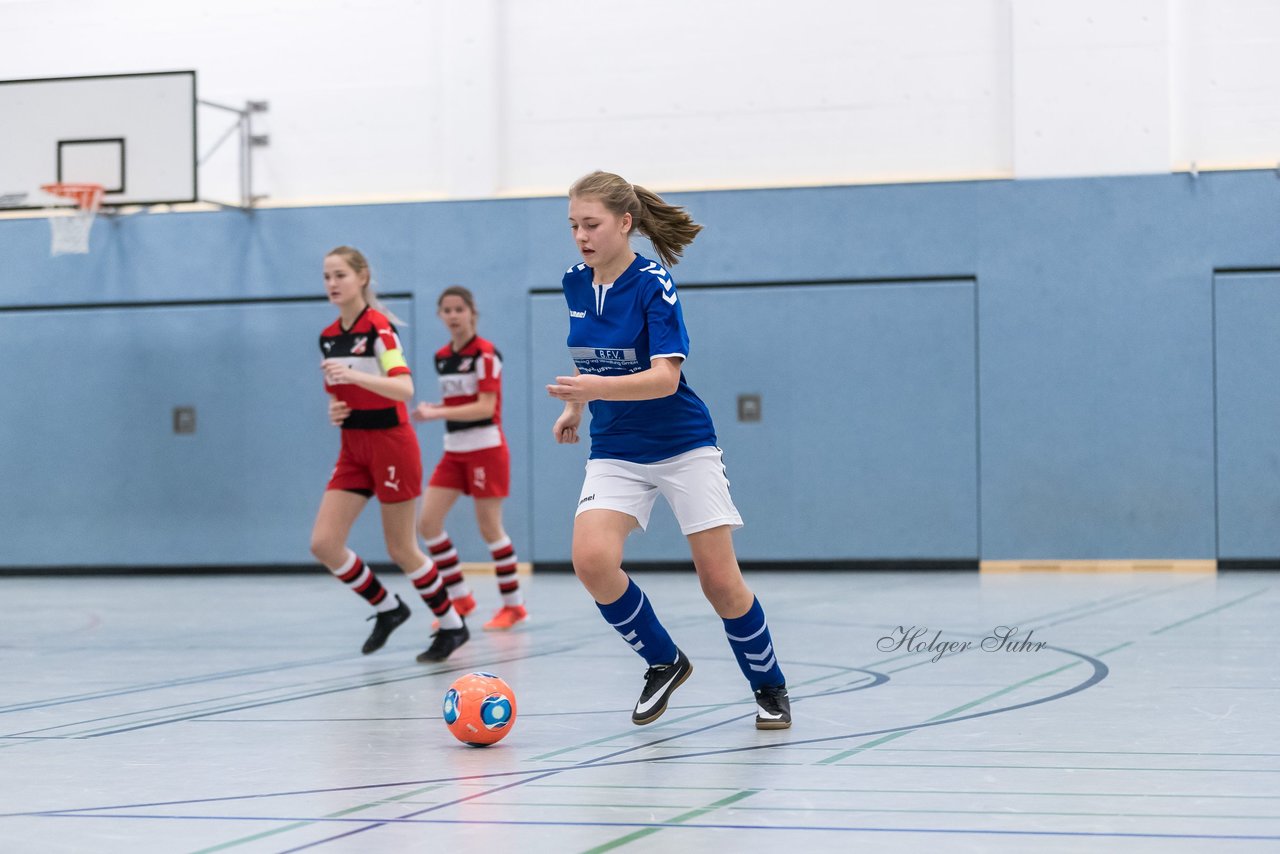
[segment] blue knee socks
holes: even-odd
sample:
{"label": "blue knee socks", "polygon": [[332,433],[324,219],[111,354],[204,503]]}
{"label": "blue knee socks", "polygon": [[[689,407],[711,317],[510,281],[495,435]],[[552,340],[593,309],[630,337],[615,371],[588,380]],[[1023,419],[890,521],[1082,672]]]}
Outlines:
{"label": "blue knee socks", "polygon": [[628,644],[651,666],[672,664],[678,655],[676,646],[656,616],[645,594],[630,578],[628,587],[619,599],[609,604],[597,604],[598,609],[606,621],[613,626]]}
{"label": "blue knee socks", "polygon": [[785,680],[773,650],[773,646],[765,615],[758,599],[754,599],[750,609],[741,617],[723,620],[727,638],[740,668],[754,691],[764,687],[784,684]]}

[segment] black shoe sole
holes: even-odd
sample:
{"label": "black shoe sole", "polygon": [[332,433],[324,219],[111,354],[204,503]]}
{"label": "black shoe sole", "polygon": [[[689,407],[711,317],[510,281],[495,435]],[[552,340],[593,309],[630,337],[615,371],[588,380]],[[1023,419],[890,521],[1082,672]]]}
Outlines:
{"label": "black shoe sole", "polygon": [[646,725],[656,720],[664,714],[667,709],[670,698],[674,693],[691,675],[693,671],[693,664],[690,662],[688,669],[682,677],[669,689],[666,700],[646,718],[642,719],[636,719],[633,714],[632,720],[633,724],[640,726]]}

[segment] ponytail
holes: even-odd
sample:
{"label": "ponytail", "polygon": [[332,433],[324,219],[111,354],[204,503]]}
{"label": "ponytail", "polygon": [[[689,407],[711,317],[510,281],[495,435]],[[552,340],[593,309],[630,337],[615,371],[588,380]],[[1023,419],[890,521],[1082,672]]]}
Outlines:
{"label": "ponytail", "polygon": [[677,264],[685,247],[691,243],[704,227],[696,223],[684,208],[667,203],[657,194],[641,186],[631,184],[615,174],[597,170],[577,180],[570,188],[569,197],[590,197],[598,199],[606,208],[616,215],[631,214],[634,228],[651,241],[661,262],[668,267]]}

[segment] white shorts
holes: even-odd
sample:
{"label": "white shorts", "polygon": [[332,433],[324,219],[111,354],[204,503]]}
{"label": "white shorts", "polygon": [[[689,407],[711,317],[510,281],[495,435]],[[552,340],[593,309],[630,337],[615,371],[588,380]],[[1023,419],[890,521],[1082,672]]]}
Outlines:
{"label": "white shorts", "polygon": [[614,459],[590,459],[586,467],[586,475],[575,515],[593,509],[606,509],[625,513],[635,518],[641,531],[646,529],[653,506],[659,493],[668,501],[684,536],[724,525],[739,528],[744,524],[729,494],[729,484],[719,448],[706,445],[657,463],[643,464]]}

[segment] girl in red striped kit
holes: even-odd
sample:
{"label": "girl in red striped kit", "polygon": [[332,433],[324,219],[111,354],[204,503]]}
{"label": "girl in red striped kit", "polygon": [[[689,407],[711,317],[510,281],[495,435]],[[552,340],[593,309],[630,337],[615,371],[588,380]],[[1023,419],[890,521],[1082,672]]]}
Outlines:
{"label": "girl in red striped kit", "polygon": [[415,394],[412,378],[392,319],[373,294],[368,263],[359,250],[344,246],[333,249],[324,259],[324,280],[328,299],[340,312],[339,318],[322,332],[320,339],[325,390],[330,395],[329,412],[331,423],[342,428],[341,451],[318,510],[311,539],[311,552],[334,575],[373,607],[375,624],[362,648],[364,655],[382,648],[391,633],[412,615],[408,606],[385,588],[372,570],[346,545],[351,529],[370,498],[376,495],[381,505],[383,527],[389,556],[406,574],[441,625],[428,649],[418,656],[420,663],[442,661],[469,639],[468,630],[452,604],[437,569],[417,545],[414,528],[415,500],[421,494],[422,464],[417,439],[408,419],[406,402]]}
{"label": "girl in red striped kit", "polygon": [[462,574],[458,554],[444,528],[445,517],[462,494],[473,498],[478,526],[493,559],[502,605],[483,627],[487,630],[508,630],[528,617],[517,573],[517,554],[502,524],[502,503],[509,493],[510,470],[509,451],[501,426],[501,390],[502,356],[493,344],[477,335],[477,313],[473,295],[466,287],[450,286],[438,298],[438,314],[450,333],[450,341],[434,354],[442,401],[437,404],[420,403],[411,413],[414,421],[445,420],[444,454],[430,478],[424,498],[419,530],[447,587],[455,610],[465,616],[476,607],[475,599]]}

